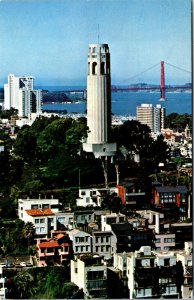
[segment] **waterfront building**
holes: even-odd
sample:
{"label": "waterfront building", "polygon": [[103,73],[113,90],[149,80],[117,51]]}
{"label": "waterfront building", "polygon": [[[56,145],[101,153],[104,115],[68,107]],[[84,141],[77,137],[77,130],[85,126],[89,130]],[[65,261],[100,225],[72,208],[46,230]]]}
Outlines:
{"label": "waterfront building", "polygon": [[110,64],[110,57],[109,48],[107,44],[89,44],[88,63],[87,90],[87,124],[89,128],[87,143],[84,143],[83,146],[84,151],[94,153],[96,158],[101,157],[113,157],[116,153],[116,143],[110,143],[111,115],[111,87]]}
{"label": "waterfront building", "polygon": [[152,132],[156,133],[161,132],[161,131],[164,127],[165,110],[166,109],[159,104],[158,103],[155,107],[151,104],[141,104],[141,106],[137,106],[136,111],[136,119],[143,124],[148,125],[150,128]]}
{"label": "waterfront building", "polygon": [[41,112],[42,95],[42,91],[40,90],[34,90],[34,78],[31,76],[24,76],[18,77],[13,74],[9,74],[8,79],[8,83],[4,84],[4,109],[9,109],[12,107],[18,110],[18,115],[21,117],[26,117],[30,116],[31,113],[35,113],[40,114]]}

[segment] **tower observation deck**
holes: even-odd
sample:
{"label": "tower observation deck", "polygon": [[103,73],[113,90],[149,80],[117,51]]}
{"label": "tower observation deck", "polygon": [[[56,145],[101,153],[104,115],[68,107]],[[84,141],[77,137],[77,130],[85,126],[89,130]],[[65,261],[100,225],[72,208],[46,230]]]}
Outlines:
{"label": "tower observation deck", "polygon": [[114,156],[116,153],[116,143],[110,143],[111,117],[111,87],[110,64],[110,56],[108,44],[89,44],[88,61],[87,90],[87,124],[89,128],[87,143],[83,143],[83,150],[87,152],[93,152],[96,158],[104,156]]}

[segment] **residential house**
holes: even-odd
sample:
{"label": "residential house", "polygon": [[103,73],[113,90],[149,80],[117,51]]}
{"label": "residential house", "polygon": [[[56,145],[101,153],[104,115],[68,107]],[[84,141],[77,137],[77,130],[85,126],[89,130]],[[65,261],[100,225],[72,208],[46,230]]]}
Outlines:
{"label": "residential house", "polygon": [[188,189],[184,186],[178,186],[174,187],[168,186],[159,187],[161,186],[157,186],[153,188],[153,195],[152,204],[156,207],[157,207],[161,208],[163,213],[171,211],[172,217],[173,215],[175,216],[182,220],[186,220],[188,217]]}
{"label": "residential house", "polygon": [[91,253],[92,251],[92,238],[90,234],[85,232],[78,229],[73,229],[68,232],[69,237],[72,242],[73,252],[75,255],[78,254],[87,253]]}
{"label": "residential house", "polygon": [[133,210],[140,209],[145,206],[145,192],[137,188],[133,182],[122,182],[124,183],[120,184],[117,186],[118,190],[118,195],[121,199],[123,205],[124,204],[125,205],[127,209]]}
{"label": "residential house", "polygon": [[28,210],[33,209],[51,209],[54,213],[59,212],[60,208],[60,204],[58,199],[54,199],[53,196],[51,199],[45,198],[41,198],[41,196],[40,194],[38,199],[35,199],[27,197],[27,199],[19,199],[18,202],[18,215],[20,219],[23,219],[23,212],[28,209]]}
{"label": "residential house", "polygon": [[74,213],[72,212],[57,212],[55,213],[57,225],[58,230],[59,229],[64,229],[66,228],[70,230],[74,228]]}
{"label": "residential house", "polygon": [[116,239],[116,246],[117,252],[129,251],[131,246],[131,236],[133,228],[133,226],[127,222],[126,216],[122,214],[111,213],[113,214],[102,215],[101,218],[101,229],[103,232],[110,231],[112,232]]}
{"label": "residential house", "polygon": [[116,251],[116,238],[114,234],[110,231],[98,231],[94,230],[92,234],[92,252],[97,254],[100,256],[104,257],[104,259],[111,259],[113,255]]}
{"label": "residential house", "polygon": [[176,255],[172,252],[159,252],[151,251],[151,246],[142,246],[139,251],[132,252],[128,253],[127,258],[127,271],[129,294],[129,298],[132,299],[137,298],[141,299],[146,298],[162,297],[167,298],[178,298],[178,295],[176,283]]}
{"label": "residential house", "polygon": [[[143,210],[139,211],[139,209],[137,212],[140,216],[145,218],[148,222],[148,228],[153,230],[154,236],[153,238],[152,236],[153,242],[153,247],[157,250],[171,250],[175,249],[175,233],[171,231],[170,225],[169,222],[165,222],[164,218],[164,214],[156,211],[150,210]],[[149,245],[149,244],[150,243],[146,244]]]}
{"label": "residential house", "polygon": [[116,193],[117,193],[117,188],[93,188],[91,189],[79,189],[79,198],[77,198],[76,203],[77,206],[83,206],[85,207],[90,206],[97,207],[101,207],[101,204],[104,198],[111,194]]}
{"label": "residential house", "polygon": [[177,258],[177,262],[181,262],[182,263],[184,280],[183,284],[181,288],[182,292],[182,298],[185,299],[191,298],[192,300],[193,290],[193,265],[192,260],[193,262],[192,252],[193,248],[192,247],[192,242],[185,242],[185,246],[184,250],[178,251],[176,254]]}
{"label": "residential house", "polygon": [[56,218],[55,215],[51,209],[47,208],[48,209],[28,209],[24,210],[22,214],[22,218],[19,219],[21,219],[25,222],[30,222],[34,224],[35,229],[35,233],[37,237],[46,237],[50,236],[51,230],[56,230],[57,228]]}
{"label": "residential house", "polygon": [[36,255],[38,263],[38,266],[42,266],[47,265],[48,262],[56,263],[61,265],[70,260],[72,253],[72,244],[70,240],[68,235],[65,233],[61,233],[57,234],[53,234],[53,238],[49,239],[37,239]]}
{"label": "residential house", "polygon": [[73,260],[71,260],[71,282],[72,282],[77,285],[80,289],[83,289],[84,295],[84,299],[95,298],[103,299],[107,298],[107,265],[102,261],[102,257],[101,257],[97,255],[91,254],[89,255],[79,255]]}

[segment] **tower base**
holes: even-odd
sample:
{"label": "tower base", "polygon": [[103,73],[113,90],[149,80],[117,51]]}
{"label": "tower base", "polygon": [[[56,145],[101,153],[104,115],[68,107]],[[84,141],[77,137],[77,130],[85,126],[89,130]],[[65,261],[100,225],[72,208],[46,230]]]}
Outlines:
{"label": "tower base", "polygon": [[116,143],[107,143],[97,144],[83,143],[83,150],[87,152],[92,152],[94,154],[95,158],[106,157],[111,156],[115,156],[116,154],[117,148]]}

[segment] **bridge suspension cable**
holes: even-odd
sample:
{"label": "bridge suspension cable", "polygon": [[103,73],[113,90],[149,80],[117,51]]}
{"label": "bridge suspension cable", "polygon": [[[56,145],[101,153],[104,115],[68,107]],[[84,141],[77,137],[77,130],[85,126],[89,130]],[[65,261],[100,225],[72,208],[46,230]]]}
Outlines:
{"label": "bridge suspension cable", "polygon": [[164,63],[166,64],[177,69],[181,71],[187,72],[187,73],[191,74],[191,71],[186,70],[182,68],[176,66],[166,62]]}
{"label": "bridge suspension cable", "polygon": [[139,76],[152,69],[160,64],[161,63],[158,63],[154,65],[145,70],[140,73],[137,74],[125,80],[126,81],[130,81],[130,80],[135,78],[135,77]]}

